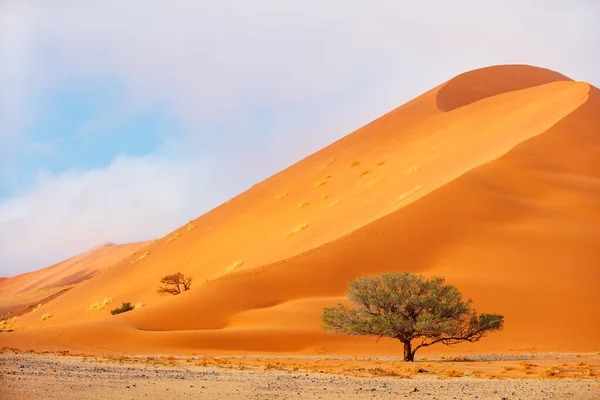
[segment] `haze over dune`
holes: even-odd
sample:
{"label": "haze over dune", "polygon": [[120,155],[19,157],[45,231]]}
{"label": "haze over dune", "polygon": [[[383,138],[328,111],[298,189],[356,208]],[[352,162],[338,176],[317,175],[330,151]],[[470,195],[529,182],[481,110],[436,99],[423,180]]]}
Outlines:
{"label": "haze over dune", "polygon": [[[478,311],[504,314],[505,329],[480,343],[457,346],[456,351],[503,351],[523,349],[578,351],[597,351],[600,347],[599,277],[600,246],[600,93],[597,88],[545,69],[508,64],[464,73],[394,110],[162,238],[131,251],[114,268],[106,268],[33,312],[20,316],[17,324],[30,329],[3,335],[4,344],[24,348],[68,348],[91,352],[166,353],[287,352],[400,353],[403,348],[393,341],[340,337],[321,331],[321,308],[341,301],[349,280],[363,275],[391,271],[441,275],[474,301]],[[179,271],[194,278],[193,289],[179,296],[164,298],[155,293],[161,276]],[[117,316],[109,315],[110,306],[89,313],[90,305],[105,298],[143,304],[142,308]],[[41,313],[53,315],[38,326]],[[447,351],[441,346],[429,351]],[[23,284],[35,285],[26,278]]]}

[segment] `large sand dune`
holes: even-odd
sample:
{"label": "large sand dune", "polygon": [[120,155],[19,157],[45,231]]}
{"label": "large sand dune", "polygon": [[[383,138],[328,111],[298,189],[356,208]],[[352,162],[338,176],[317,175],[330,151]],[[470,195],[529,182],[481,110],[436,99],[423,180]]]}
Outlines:
{"label": "large sand dune", "polygon": [[[575,82],[556,72],[528,66],[499,66],[465,73],[430,91],[272,177],[82,283],[41,307],[39,312],[53,315],[40,326],[39,313],[20,316],[19,324],[33,329],[2,335],[3,343],[25,348],[71,348],[96,352],[121,351],[133,353],[284,352],[398,353],[402,349],[394,342],[335,336],[321,331],[320,310],[341,300],[349,280],[365,274],[406,270],[417,273],[443,275],[474,301],[479,310],[505,314],[505,330],[479,343],[458,346],[459,351],[503,351],[524,349],[590,351],[600,349],[600,290],[600,90],[585,83]],[[163,298],[155,294],[160,277],[178,270],[194,277],[193,289],[177,297]],[[145,305],[127,314],[110,316],[108,307],[91,313],[88,306],[107,297]]]}

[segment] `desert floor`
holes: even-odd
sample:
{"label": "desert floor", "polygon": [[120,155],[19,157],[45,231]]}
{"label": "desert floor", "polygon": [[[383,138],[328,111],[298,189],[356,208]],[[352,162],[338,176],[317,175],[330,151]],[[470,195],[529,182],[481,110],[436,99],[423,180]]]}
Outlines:
{"label": "desert floor", "polygon": [[422,399],[595,399],[600,398],[600,356],[596,354],[579,354],[481,355],[450,359],[422,359],[414,363],[404,363],[395,358],[380,358],[307,356],[198,357],[182,359],[170,357],[101,357],[77,355],[23,353],[4,349],[0,355],[0,399],[125,399],[142,398],[165,399],[203,398],[212,399],[356,399],[371,398],[394,399],[399,398]]}

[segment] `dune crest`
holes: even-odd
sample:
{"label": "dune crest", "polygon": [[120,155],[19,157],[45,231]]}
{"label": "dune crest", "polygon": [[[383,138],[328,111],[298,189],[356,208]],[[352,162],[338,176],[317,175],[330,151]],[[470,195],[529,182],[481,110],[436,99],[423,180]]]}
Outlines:
{"label": "dune crest", "polygon": [[[499,66],[465,73],[430,91],[268,179],[131,256],[41,307],[40,311],[54,315],[41,328],[12,333],[6,339],[15,346],[70,346],[91,351],[119,351],[133,353],[180,352],[325,352],[359,354],[398,354],[402,347],[388,340],[376,344],[369,338],[346,338],[321,331],[320,310],[341,300],[349,280],[361,275],[400,270],[444,276],[473,300],[480,311],[500,312],[506,316],[506,330],[480,343],[458,346],[456,351],[504,351],[521,348],[585,351],[600,349],[598,278],[600,225],[600,92],[586,83],[576,82],[549,70],[525,66]],[[164,274],[178,271],[194,277],[192,291],[166,298],[156,295],[157,282]],[[90,305],[107,297],[119,304],[123,301],[145,304],[142,308],[113,318],[107,307],[93,314],[85,311]],[[28,314],[19,319],[22,326],[36,328],[40,316]]]}

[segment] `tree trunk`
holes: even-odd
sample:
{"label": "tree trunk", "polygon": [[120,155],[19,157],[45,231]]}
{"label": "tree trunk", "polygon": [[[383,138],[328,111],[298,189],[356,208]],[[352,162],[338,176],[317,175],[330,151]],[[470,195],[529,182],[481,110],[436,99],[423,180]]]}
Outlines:
{"label": "tree trunk", "polygon": [[404,361],[414,362],[414,352],[412,351],[411,342],[409,341],[407,342],[403,342],[404,344]]}

